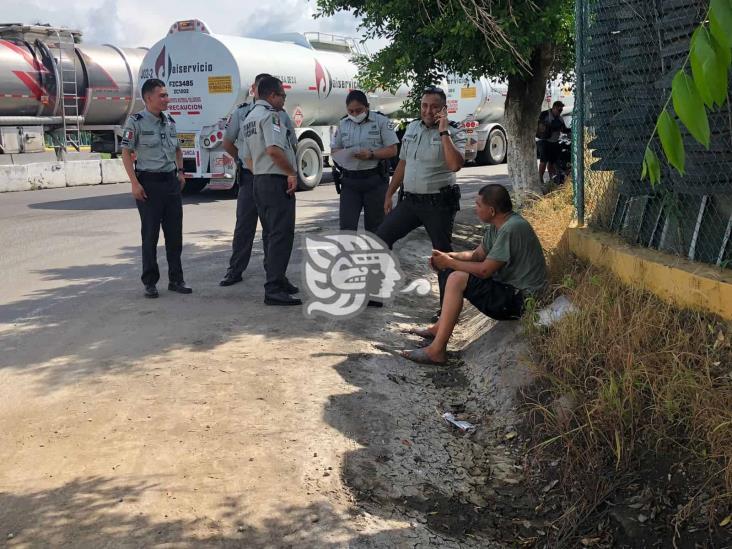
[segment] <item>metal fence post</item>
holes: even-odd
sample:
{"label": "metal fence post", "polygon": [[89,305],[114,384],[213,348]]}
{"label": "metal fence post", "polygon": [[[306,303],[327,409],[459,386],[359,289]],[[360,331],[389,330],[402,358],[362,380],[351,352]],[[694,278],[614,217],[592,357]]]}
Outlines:
{"label": "metal fence post", "polygon": [[575,64],[575,83],[574,104],[572,118],[572,163],[574,190],[574,199],[578,225],[583,227],[585,222],[584,155],[584,116],[585,112],[584,93],[584,76],[583,72],[585,29],[585,0],[575,0],[575,27],[576,31],[575,42],[576,59]]}

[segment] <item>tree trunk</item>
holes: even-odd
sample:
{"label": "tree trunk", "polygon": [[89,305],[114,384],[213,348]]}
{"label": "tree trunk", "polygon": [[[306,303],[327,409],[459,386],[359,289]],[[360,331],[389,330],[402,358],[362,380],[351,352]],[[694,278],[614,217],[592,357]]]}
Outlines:
{"label": "tree trunk", "polygon": [[535,49],[530,59],[531,73],[509,76],[505,110],[505,120],[508,142],[507,160],[509,177],[519,203],[523,202],[527,195],[533,193],[541,195],[542,191],[538,174],[535,137],[538,118],[545,95],[547,82],[554,55],[554,45],[544,43]]}

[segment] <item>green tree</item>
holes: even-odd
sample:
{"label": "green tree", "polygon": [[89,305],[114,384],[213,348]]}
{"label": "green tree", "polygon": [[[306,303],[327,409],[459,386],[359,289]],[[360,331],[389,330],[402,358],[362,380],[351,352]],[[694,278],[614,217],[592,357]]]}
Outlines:
{"label": "green tree", "polygon": [[516,190],[527,192],[540,192],[536,159],[535,135],[536,125],[548,78],[553,74],[570,71],[574,62],[574,0],[318,0],[319,15],[328,16],[340,11],[350,11],[362,19],[361,27],[367,38],[386,38],[391,44],[371,56],[358,59],[361,80],[368,86],[395,87],[399,82],[409,81],[415,89],[421,89],[425,84],[435,83],[448,74],[473,77],[487,76],[508,80],[505,124],[509,139],[508,158],[509,175]]}

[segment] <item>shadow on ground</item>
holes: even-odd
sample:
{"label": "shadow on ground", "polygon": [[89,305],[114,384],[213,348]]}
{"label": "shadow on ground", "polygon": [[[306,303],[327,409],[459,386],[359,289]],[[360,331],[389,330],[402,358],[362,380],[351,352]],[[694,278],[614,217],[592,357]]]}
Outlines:
{"label": "shadow on ground", "polygon": [[[355,515],[340,513],[327,503],[298,507],[284,507],[260,524],[253,524],[248,519],[247,509],[241,507],[235,498],[227,498],[222,501],[216,516],[191,520],[181,520],[163,517],[155,519],[135,511],[147,492],[160,490],[160,486],[147,479],[123,482],[109,477],[79,477],[56,488],[26,493],[12,493],[0,491],[0,532],[2,543],[9,547],[70,547],[87,548],[110,547],[151,547],[163,544],[168,547],[316,547],[320,548],[351,547],[388,547],[396,531],[384,531],[372,534],[359,533],[355,528]],[[12,510],[16,521],[11,524],[3,510]],[[228,527],[230,532],[220,532]]]}

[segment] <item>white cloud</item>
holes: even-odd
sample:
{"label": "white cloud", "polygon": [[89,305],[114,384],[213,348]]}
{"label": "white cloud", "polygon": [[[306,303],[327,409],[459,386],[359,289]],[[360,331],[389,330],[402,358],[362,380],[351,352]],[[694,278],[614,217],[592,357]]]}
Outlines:
{"label": "white cloud", "polygon": [[[349,13],[339,13],[332,17],[315,19],[316,6],[313,0],[280,0],[271,3],[229,0],[179,0],[171,2],[153,2],[146,0],[72,0],[57,4],[43,0],[24,0],[12,3],[8,0],[1,0],[3,22],[34,23],[48,23],[52,25],[72,27],[82,31],[84,41],[91,43],[109,43],[120,46],[150,46],[165,36],[171,24],[177,20],[195,18],[205,21],[214,33],[264,37],[268,34],[291,32],[320,31],[351,36],[359,38],[357,19]],[[384,41],[372,41],[367,44],[372,51],[383,45]]]}

